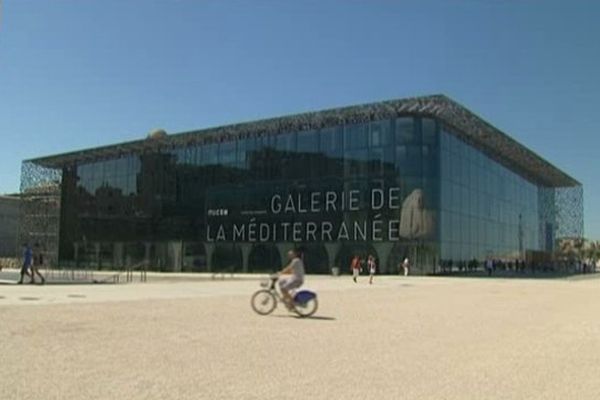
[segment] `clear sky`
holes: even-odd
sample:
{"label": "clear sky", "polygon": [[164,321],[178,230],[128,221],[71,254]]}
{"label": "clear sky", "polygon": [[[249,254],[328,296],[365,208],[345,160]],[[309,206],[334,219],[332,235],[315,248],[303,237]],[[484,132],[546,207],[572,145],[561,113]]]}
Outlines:
{"label": "clear sky", "polygon": [[600,240],[600,190],[596,184],[598,175],[600,83],[600,1],[327,1],[220,1],[82,0],[60,1],[0,0],[0,193],[19,191],[20,160],[144,137],[151,128],[161,127],[171,133],[279,115],[409,96],[442,93],[450,96],[584,183],[586,235]]}

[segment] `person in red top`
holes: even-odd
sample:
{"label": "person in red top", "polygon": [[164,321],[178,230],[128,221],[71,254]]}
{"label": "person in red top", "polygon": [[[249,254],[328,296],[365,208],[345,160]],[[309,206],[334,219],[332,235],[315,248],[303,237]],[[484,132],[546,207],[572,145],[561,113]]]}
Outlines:
{"label": "person in red top", "polygon": [[360,257],[356,254],[352,259],[351,264],[351,268],[354,282],[357,283],[357,279],[359,275],[361,267],[360,264]]}

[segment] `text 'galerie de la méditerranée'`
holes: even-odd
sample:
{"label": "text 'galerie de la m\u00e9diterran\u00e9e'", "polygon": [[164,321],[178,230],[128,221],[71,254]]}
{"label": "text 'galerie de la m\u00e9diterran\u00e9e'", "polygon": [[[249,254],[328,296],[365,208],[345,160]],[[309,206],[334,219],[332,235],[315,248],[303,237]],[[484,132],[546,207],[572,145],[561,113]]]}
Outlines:
{"label": "text 'galerie de la m\u00e9diterran\u00e9e'", "polygon": [[[391,188],[387,190],[374,189],[369,192],[369,202],[367,207],[361,206],[361,193],[358,189],[339,193],[334,191],[312,192],[305,194],[275,194],[270,197],[268,212],[256,213],[250,212],[246,215],[258,214],[268,215],[270,219],[280,217],[280,221],[258,221],[256,216],[252,217],[246,222],[234,222],[208,223],[207,228],[207,241],[260,242],[288,241],[299,242],[370,241],[397,241],[403,238],[413,239],[426,236],[431,232],[433,223],[431,213],[423,207],[423,193],[421,189],[414,189],[402,202],[400,188]],[[352,218],[352,213],[358,214],[366,209],[374,212],[374,216],[357,219]],[[209,211],[209,216],[228,216],[226,212]],[[396,217],[379,219],[384,211]],[[306,215],[314,215],[320,217],[313,220],[307,220]],[[302,221],[294,221],[294,216],[302,216]],[[339,217],[327,219],[327,215]]]}

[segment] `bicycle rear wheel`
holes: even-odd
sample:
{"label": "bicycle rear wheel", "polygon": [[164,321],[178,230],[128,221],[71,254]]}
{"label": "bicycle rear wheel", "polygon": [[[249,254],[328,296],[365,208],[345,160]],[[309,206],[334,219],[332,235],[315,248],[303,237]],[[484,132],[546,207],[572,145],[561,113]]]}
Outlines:
{"label": "bicycle rear wheel", "polygon": [[313,315],[317,311],[318,307],[318,301],[316,296],[309,300],[301,303],[295,303],[294,307],[294,311],[301,317],[309,317]]}
{"label": "bicycle rear wheel", "polygon": [[251,305],[253,310],[260,315],[266,315],[270,314],[274,310],[276,306],[277,300],[273,293],[269,290],[264,289],[256,292],[252,295],[251,301]]}

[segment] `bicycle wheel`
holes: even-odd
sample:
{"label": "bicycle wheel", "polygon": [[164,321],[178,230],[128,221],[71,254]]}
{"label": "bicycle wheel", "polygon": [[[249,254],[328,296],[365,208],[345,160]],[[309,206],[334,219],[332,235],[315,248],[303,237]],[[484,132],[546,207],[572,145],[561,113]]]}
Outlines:
{"label": "bicycle wheel", "polygon": [[311,316],[316,312],[318,308],[318,302],[316,296],[309,300],[301,303],[295,303],[294,307],[294,311],[301,317],[307,317]]}
{"label": "bicycle wheel", "polygon": [[271,313],[275,309],[277,302],[276,298],[271,291],[264,289],[256,292],[252,295],[251,302],[252,309],[257,313],[261,315],[267,315]]}

